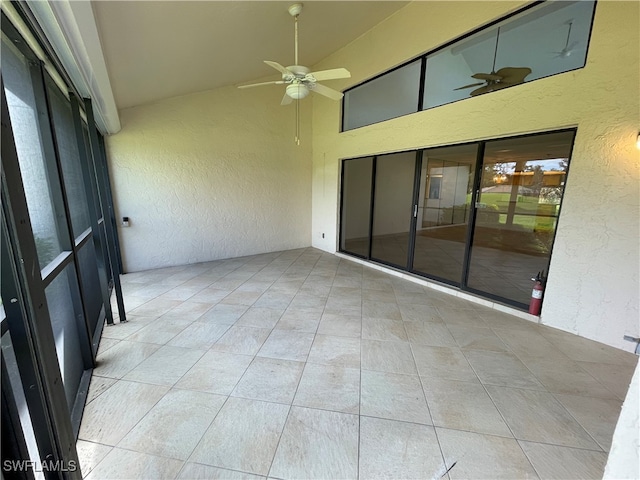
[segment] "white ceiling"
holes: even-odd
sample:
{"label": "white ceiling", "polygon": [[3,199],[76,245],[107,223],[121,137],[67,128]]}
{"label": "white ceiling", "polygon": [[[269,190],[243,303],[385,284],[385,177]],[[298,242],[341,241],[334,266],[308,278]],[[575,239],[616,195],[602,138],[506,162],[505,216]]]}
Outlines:
{"label": "white ceiling", "polygon": [[[279,74],[265,64],[262,60],[273,60],[286,66],[293,64],[294,21],[286,9],[295,1],[130,1],[97,1],[92,3],[113,92],[119,109],[147,103],[171,97],[250,81],[269,76],[276,79]],[[299,33],[300,43],[299,62],[303,65],[312,66],[358,37],[408,3],[403,1],[337,1],[318,0],[304,2],[304,9],[299,18]],[[345,67],[349,65],[334,65],[326,68]]]}

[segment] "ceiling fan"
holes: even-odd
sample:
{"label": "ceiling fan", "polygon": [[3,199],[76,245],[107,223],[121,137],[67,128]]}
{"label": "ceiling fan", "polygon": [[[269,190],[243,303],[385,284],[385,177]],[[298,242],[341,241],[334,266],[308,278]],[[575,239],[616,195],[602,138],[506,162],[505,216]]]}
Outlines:
{"label": "ceiling fan", "polygon": [[[302,10],[303,4],[297,2],[288,8],[289,14],[294,17],[294,65],[285,67],[275,61],[263,61],[268,65],[281,73],[283,79],[273,81],[237,86],[241,89],[267,85],[286,85],[285,92],[280,105],[288,105],[294,100],[300,100],[308,96],[311,91],[334,100],[340,100],[344,97],[342,93],[319,83],[321,81],[350,78],[350,72],[344,68],[340,68],[311,72],[309,68],[298,64],[298,17]],[[296,143],[299,144],[299,107],[296,101]]]}
{"label": "ceiling fan", "polygon": [[515,85],[524,83],[524,79],[533,71],[527,67],[505,67],[496,71],[495,67],[499,40],[500,28],[497,29],[496,41],[494,53],[493,65],[491,73],[476,73],[470,77],[484,81],[467,85],[453,90],[460,90],[480,86],[482,86],[470,92],[470,96],[475,96],[509,87]]}
{"label": "ceiling fan", "polygon": [[561,51],[553,52],[555,54],[555,58],[566,58],[570,56],[574,52],[575,48],[579,43],[578,41],[575,41],[570,44],[569,43],[573,21],[572,19],[565,23],[569,26],[566,40],[564,48]]}

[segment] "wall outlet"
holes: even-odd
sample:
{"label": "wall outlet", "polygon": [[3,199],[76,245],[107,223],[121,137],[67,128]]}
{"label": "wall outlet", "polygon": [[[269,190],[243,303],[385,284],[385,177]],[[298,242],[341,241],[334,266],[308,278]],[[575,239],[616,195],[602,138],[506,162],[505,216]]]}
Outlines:
{"label": "wall outlet", "polygon": [[321,236],[324,240],[325,237],[325,234],[323,233],[322,232]]}

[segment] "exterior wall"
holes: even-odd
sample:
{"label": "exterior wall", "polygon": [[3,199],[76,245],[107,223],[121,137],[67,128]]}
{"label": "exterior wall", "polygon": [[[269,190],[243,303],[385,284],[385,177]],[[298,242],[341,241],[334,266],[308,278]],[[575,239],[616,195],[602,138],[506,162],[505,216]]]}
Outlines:
{"label": "exterior wall", "polygon": [[637,479],[640,473],[640,362],[637,366],[624,402],[613,437],[609,455],[603,478],[606,480]]}
{"label": "exterior wall", "polygon": [[153,104],[121,110],[122,131],[106,139],[117,217],[130,216],[130,227],[119,229],[125,271],[128,272],[310,246],[311,166],[310,102],[301,104],[302,145],[294,144],[295,108],[279,106],[283,90],[275,88],[243,90],[229,87],[171,99]]}
{"label": "exterior wall", "polygon": [[[622,340],[624,334],[638,336],[639,274],[639,165],[637,148],[640,73],[639,60],[639,4],[635,2],[601,1],[597,6],[587,64],[585,68],[339,134],[340,106],[314,97],[313,116],[313,192],[312,245],[333,253],[337,247],[339,172],[340,159],[417,148],[452,144],[577,126],[578,130],[550,268],[548,285],[541,317],[542,323],[630,351],[634,345]],[[315,69],[343,66],[351,70],[352,78],[331,85],[344,89],[447,42],[524,4],[520,2],[428,2],[412,2],[364,35],[323,61]]]}

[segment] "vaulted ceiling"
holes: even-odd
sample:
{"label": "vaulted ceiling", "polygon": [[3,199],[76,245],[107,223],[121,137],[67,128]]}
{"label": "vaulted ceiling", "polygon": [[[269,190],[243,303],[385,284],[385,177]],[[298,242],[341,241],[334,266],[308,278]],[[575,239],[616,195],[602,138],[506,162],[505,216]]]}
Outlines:
{"label": "vaulted ceiling", "polygon": [[[157,101],[162,99],[250,81],[271,76],[275,79],[279,75],[262,61],[273,60],[286,66],[294,63],[294,21],[286,9],[294,2],[270,1],[100,1],[92,3],[111,84],[117,105],[120,109]],[[303,11],[299,18],[300,44],[299,61],[302,65],[311,66],[352,41],[408,3],[403,1],[317,1],[305,1]]]}

